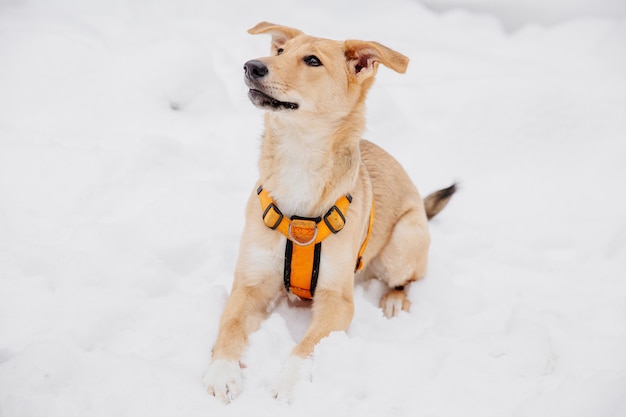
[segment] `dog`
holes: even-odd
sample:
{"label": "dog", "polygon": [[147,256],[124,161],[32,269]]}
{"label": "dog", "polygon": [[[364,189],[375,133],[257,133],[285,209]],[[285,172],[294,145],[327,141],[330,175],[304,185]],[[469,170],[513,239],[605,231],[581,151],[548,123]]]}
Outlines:
{"label": "dog", "polygon": [[203,379],[209,393],[228,403],[242,392],[243,375],[240,363],[250,333],[258,329],[276,298],[287,294],[293,298],[310,299],[313,311],[310,326],[303,338],[293,349],[280,374],[274,396],[291,402],[293,387],[301,377],[302,362],[312,354],[317,343],[332,332],[347,330],[354,316],[353,289],[355,278],[377,278],[389,287],[379,303],[385,316],[391,317],[411,307],[406,292],[409,284],[425,275],[430,241],[427,221],[444,208],[457,188],[453,185],[431,194],[423,200],[406,173],[395,159],[376,145],[360,138],[365,127],[364,106],[366,95],[381,64],[399,73],[405,73],[409,61],[407,57],[377,42],[355,40],[337,41],[312,37],[294,28],[263,22],[248,30],[250,34],[271,34],[271,56],[247,61],[244,66],[244,77],[250,101],[265,113],[265,126],[260,153],[259,167],[260,177],[247,203],[245,221],[231,292],[222,315],[210,365]]}

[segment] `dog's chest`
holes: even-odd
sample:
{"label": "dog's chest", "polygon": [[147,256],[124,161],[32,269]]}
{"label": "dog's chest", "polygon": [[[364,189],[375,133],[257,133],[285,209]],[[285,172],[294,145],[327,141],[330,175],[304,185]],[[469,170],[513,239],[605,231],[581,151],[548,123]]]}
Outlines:
{"label": "dog's chest", "polygon": [[281,205],[281,209],[286,213],[314,217],[320,214],[313,212],[320,202],[321,197],[325,189],[329,170],[328,165],[330,156],[317,146],[300,139],[286,141],[277,147],[274,169],[272,192],[276,199]]}

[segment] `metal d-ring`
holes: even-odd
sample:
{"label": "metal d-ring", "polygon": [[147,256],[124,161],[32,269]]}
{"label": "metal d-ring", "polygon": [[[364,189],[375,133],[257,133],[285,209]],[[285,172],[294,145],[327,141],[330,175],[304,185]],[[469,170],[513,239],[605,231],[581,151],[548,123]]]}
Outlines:
{"label": "metal d-ring", "polygon": [[299,246],[307,246],[314,242],[318,234],[318,230],[317,225],[315,225],[314,230],[314,234],[312,238],[307,242],[305,243],[300,243],[297,239],[296,240],[292,234],[292,224],[289,224],[288,233],[290,240],[294,243]]}

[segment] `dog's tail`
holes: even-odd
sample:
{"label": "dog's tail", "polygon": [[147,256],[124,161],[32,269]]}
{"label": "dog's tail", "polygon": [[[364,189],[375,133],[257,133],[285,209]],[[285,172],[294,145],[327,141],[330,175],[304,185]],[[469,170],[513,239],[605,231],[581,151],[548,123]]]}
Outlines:
{"label": "dog's tail", "polygon": [[448,203],[453,194],[457,191],[457,184],[455,183],[450,186],[446,188],[436,191],[428,195],[424,200],[424,204],[428,220],[430,220],[442,210],[443,210]]}

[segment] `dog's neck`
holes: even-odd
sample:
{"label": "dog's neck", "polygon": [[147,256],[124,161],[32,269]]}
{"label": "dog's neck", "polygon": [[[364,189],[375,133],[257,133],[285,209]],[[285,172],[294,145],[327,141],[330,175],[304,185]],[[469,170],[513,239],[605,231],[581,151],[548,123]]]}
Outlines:
{"label": "dog's neck", "polygon": [[269,191],[283,213],[288,216],[316,217],[324,214],[342,194],[351,192],[356,183],[360,164],[359,142],[364,125],[364,119],[361,114],[354,114],[339,121],[314,120],[267,112],[265,118],[265,130],[262,143],[259,166],[261,183]]}

